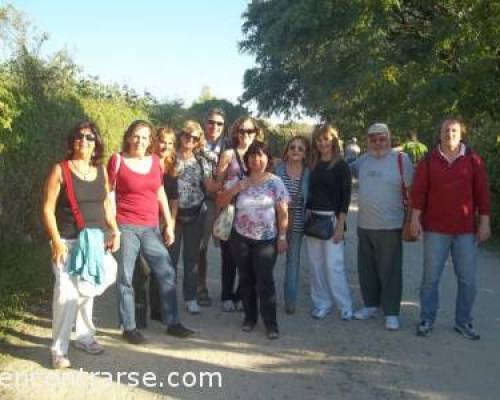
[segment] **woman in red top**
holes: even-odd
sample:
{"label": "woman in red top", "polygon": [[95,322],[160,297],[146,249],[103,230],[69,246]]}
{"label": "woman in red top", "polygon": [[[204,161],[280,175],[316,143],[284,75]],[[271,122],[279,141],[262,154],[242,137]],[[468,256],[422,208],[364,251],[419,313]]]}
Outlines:
{"label": "woman in red top", "polygon": [[[109,180],[115,188],[117,211],[117,220],[121,234],[122,246],[117,256],[120,324],[123,328],[123,338],[130,343],[139,344],[145,341],[144,336],[136,329],[134,298],[132,283],[136,260],[140,252],[144,257],[159,282],[162,317],[163,322],[167,325],[167,334],[179,337],[186,337],[193,333],[179,323],[176,295],[176,280],[175,271],[166,247],[171,245],[174,240],[173,224],[162,183],[163,174],[158,156],[151,153],[153,128],[148,122],[139,120],[133,122],[124,134],[122,155],[113,155],[108,165]],[[158,216],[160,211],[166,227],[162,236],[160,232]]]}
{"label": "woman in red top", "polygon": [[[427,336],[431,333],[439,304],[438,286],[447,258],[451,254],[458,285],[455,319],[455,330],[467,339],[478,340],[480,336],[473,327],[471,313],[476,293],[476,273],[477,243],[487,240],[490,235],[490,200],[486,170],[480,157],[461,141],[466,132],[464,124],[456,118],[446,118],[440,126],[438,146],[418,163],[411,194],[412,212],[412,229],[415,236],[424,233],[424,268],[420,294],[421,309],[420,322],[417,328],[417,336]],[[479,214],[477,227],[475,220]]]}

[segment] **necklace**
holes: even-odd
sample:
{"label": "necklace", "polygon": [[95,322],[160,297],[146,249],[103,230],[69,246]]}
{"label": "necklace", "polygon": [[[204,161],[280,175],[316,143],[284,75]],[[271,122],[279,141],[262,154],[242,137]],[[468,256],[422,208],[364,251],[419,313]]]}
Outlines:
{"label": "necklace", "polygon": [[83,178],[83,180],[87,180],[87,176],[89,176],[92,170],[91,166],[89,164],[86,172],[82,171],[75,163],[72,159],[71,162],[71,164],[74,168]]}

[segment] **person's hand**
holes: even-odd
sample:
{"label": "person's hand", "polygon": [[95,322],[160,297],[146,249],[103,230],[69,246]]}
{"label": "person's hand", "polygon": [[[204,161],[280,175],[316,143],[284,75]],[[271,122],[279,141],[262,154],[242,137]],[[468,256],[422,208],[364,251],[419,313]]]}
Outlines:
{"label": "person's hand", "polygon": [[62,266],[65,262],[67,258],[68,254],[68,249],[65,243],[60,240],[56,241],[53,241],[51,245],[52,255],[52,262],[58,266]]}
{"label": "person's hand", "polygon": [[167,247],[171,246],[174,242],[175,241],[175,237],[174,232],[172,227],[167,226],[164,230],[163,232],[163,236],[166,247]]}
{"label": "person's hand", "polygon": [[334,232],[334,234],[332,238],[333,243],[337,244],[341,242],[344,238],[344,227],[340,225],[342,224],[337,224],[337,226]]}
{"label": "person's hand", "polygon": [[287,242],[286,238],[278,238],[277,245],[277,251],[278,253],[282,253],[287,250]]}
{"label": "person's hand", "polygon": [[119,231],[114,231],[116,232],[112,232],[108,239],[106,243],[105,249],[110,251],[114,253],[115,252],[120,248],[120,239],[121,235]]}
{"label": "person's hand", "polygon": [[419,239],[421,239],[422,233],[422,227],[420,221],[418,217],[413,217],[412,215],[412,218],[410,222],[410,227],[411,235]]}
{"label": "person's hand", "polygon": [[477,241],[480,243],[485,241],[490,238],[491,234],[491,230],[490,226],[489,221],[483,221],[479,223],[479,224],[476,235]]}

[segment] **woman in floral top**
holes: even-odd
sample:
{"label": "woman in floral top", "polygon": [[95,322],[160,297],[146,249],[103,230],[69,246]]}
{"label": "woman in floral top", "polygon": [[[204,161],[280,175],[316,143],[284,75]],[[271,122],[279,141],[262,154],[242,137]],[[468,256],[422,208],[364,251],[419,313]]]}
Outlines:
{"label": "woman in floral top", "polygon": [[286,235],[288,220],[288,209],[289,195],[281,179],[270,172],[272,168],[272,159],[266,146],[260,142],[254,142],[249,148],[244,157],[244,161],[249,173],[249,177],[243,180],[236,181],[234,186],[226,192],[230,198],[238,195],[236,202],[236,213],[234,221],[233,232],[229,240],[231,250],[237,264],[240,276],[240,287],[245,317],[242,328],[246,333],[253,330],[257,322],[258,316],[258,303],[260,307],[260,314],[266,328],[268,339],[275,339],[279,338],[279,333],[276,315],[276,295],[273,270],[278,253],[285,251],[287,246]]}

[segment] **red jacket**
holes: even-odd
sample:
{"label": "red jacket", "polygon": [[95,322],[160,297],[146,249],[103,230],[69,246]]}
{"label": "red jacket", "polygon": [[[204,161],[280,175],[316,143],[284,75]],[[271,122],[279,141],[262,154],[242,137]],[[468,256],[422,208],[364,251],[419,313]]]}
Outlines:
{"label": "red jacket", "polygon": [[490,215],[491,209],[487,174],[482,159],[474,152],[469,149],[450,164],[440,153],[437,148],[419,162],[413,182],[411,193],[411,207],[422,211],[422,223],[424,231],[436,232],[447,234],[457,234],[474,233],[476,229],[476,220],[477,212],[481,215]]}

